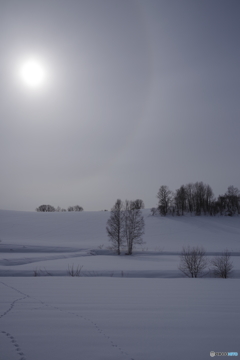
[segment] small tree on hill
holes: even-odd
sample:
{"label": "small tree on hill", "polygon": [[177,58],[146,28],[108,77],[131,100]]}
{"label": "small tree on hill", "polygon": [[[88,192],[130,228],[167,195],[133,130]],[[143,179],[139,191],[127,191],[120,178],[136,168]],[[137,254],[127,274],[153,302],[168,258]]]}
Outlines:
{"label": "small tree on hill", "polygon": [[131,202],[132,208],[135,209],[144,209],[144,205],[145,207],[143,200],[139,199],[136,200]]}
{"label": "small tree on hill", "polygon": [[230,216],[236,213],[240,213],[240,192],[238,188],[233,186],[229,186],[228,189],[227,193],[225,195],[227,211]]}
{"label": "small tree on hill", "polygon": [[83,207],[79,206],[80,205],[76,205],[72,208],[74,208],[74,211],[83,211]]}
{"label": "small tree on hill", "polygon": [[152,216],[154,216],[158,211],[158,209],[154,207],[152,207],[150,211],[151,211]]}
{"label": "small tree on hill", "polygon": [[55,210],[55,208],[53,206],[49,205],[43,205],[39,206],[37,209],[36,207],[36,211],[41,212],[54,212]]}
{"label": "small tree on hill", "polygon": [[122,246],[124,241],[124,217],[123,204],[122,202],[119,198],[111,210],[110,218],[108,219],[107,224],[106,230],[109,237],[109,239],[112,243],[113,247],[117,252],[118,255],[120,255]]}
{"label": "small tree on hill", "polygon": [[68,209],[69,212],[74,211],[78,211],[76,212],[80,211],[83,211],[83,208],[81,206],[77,205],[73,206],[69,206]]}
{"label": "small tree on hill", "polygon": [[176,208],[177,214],[178,215],[184,215],[184,212],[186,209],[187,194],[186,189],[184,185],[182,185],[178,190],[177,188],[175,195],[174,200]]}
{"label": "small tree on hill", "polygon": [[161,215],[166,216],[168,212],[172,197],[172,193],[167,186],[163,185],[164,186],[161,186],[158,192],[157,196],[159,200],[158,208]]}

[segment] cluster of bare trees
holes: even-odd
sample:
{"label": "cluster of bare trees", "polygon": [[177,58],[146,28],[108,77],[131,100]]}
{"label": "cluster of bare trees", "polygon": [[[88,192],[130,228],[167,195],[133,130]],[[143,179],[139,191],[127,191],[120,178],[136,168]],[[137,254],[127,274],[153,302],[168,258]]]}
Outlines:
{"label": "cluster of bare trees", "polygon": [[189,213],[197,215],[205,214],[216,215],[218,214],[231,216],[235,214],[240,214],[240,191],[237,187],[229,186],[226,193],[215,198],[211,186],[202,182],[198,182],[194,183],[190,183],[182,186],[173,193],[166,185],[161,186],[157,194],[158,202],[158,207],[151,209],[153,215],[158,212],[165,217],[167,214],[178,215],[184,215],[185,213]]}
{"label": "cluster of bare trees", "polygon": [[[191,248],[189,245],[187,248],[183,247],[182,252],[180,257],[180,261],[179,270],[189,277],[195,278],[204,276],[211,272],[217,277],[228,278],[231,273],[233,269],[233,265],[230,259],[230,254],[227,249],[219,256],[214,257],[210,262],[207,260],[206,253],[204,248],[195,247]],[[211,268],[209,267],[208,271],[206,270],[209,265],[213,267]]]}
{"label": "cluster of bare trees", "polygon": [[80,212],[78,211],[83,211],[83,208],[81,206],[77,205],[73,206],[69,206],[67,210],[70,211],[75,211]]}
{"label": "cluster of bare trees", "polygon": [[37,209],[36,207],[36,211],[41,212],[54,212],[55,210],[55,208],[53,206],[49,205],[40,205]]}
{"label": "cluster of bare trees", "polygon": [[59,205],[56,209],[54,206],[50,205],[41,205],[35,209],[37,210],[35,211],[40,212],[53,212],[58,211],[56,212],[76,211],[83,211],[83,208],[81,206],[77,205],[73,206],[69,206],[67,210],[63,208],[60,208]]}
{"label": "cluster of bare trees", "polygon": [[110,240],[113,248],[120,256],[122,248],[126,246],[127,250],[126,255],[132,255],[133,247],[136,244],[142,244],[143,242],[142,238],[141,238],[144,233],[144,219],[140,210],[145,207],[143,201],[138,199],[133,201],[126,200],[124,204],[119,198],[111,210],[110,218],[108,219],[107,224],[106,230]]}

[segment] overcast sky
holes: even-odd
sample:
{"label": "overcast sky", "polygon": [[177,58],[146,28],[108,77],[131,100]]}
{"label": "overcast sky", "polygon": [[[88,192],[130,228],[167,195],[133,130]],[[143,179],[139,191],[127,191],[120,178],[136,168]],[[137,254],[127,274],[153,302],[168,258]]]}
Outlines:
{"label": "overcast sky", "polygon": [[[117,198],[132,200],[140,197],[148,208],[156,206],[159,187],[167,184],[172,191],[189,182],[202,181],[211,185],[216,196],[226,192],[229,185],[240,186],[240,0],[234,0],[76,0],[1,0],[0,23],[0,172],[0,209],[35,211],[36,207],[42,204],[65,207],[78,204],[86,210],[110,210]],[[24,61],[34,56],[43,66],[47,76],[41,86],[34,88],[28,87],[19,76],[19,67]]]}

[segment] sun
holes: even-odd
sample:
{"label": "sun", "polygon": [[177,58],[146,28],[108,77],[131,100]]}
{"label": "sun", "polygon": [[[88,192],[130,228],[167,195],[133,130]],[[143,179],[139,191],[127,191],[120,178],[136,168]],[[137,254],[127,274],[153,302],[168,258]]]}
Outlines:
{"label": "sun", "polygon": [[26,85],[33,88],[41,86],[44,82],[46,75],[46,73],[44,67],[41,62],[35,59],[30,59],[26,61],[25,61],[20,68],[20,76],[25,85]]}

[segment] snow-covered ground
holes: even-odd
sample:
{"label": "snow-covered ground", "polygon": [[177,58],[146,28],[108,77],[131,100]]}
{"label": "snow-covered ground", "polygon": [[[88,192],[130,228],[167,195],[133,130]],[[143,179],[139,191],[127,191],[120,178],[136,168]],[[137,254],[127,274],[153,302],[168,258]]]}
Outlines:
{"label": "snow-covered ground", "polygon": [[[110,244],[107,237],[105,227],[110,212],[55,213],[19,212],[1,210],[0,218],[0,360],[69,360],[81,359],[94,360],[115,360],[204,359],[210,358],[210,351],[223,352],[235,351],[240,354],[240,217],[152,217],[149,210],[144,210],[145,224],[144,244],[135,249],[133,256],[115,255],[108,248]],[[230,279],[217,279],[210,277],[199,279],[187,279],[178,269],[181,248],[188,245],[204,246],[209,259],[227,248],[231,252],[234,269]],[[81,277],[70,277],[67,273],[68,267],[82,266]]]}

